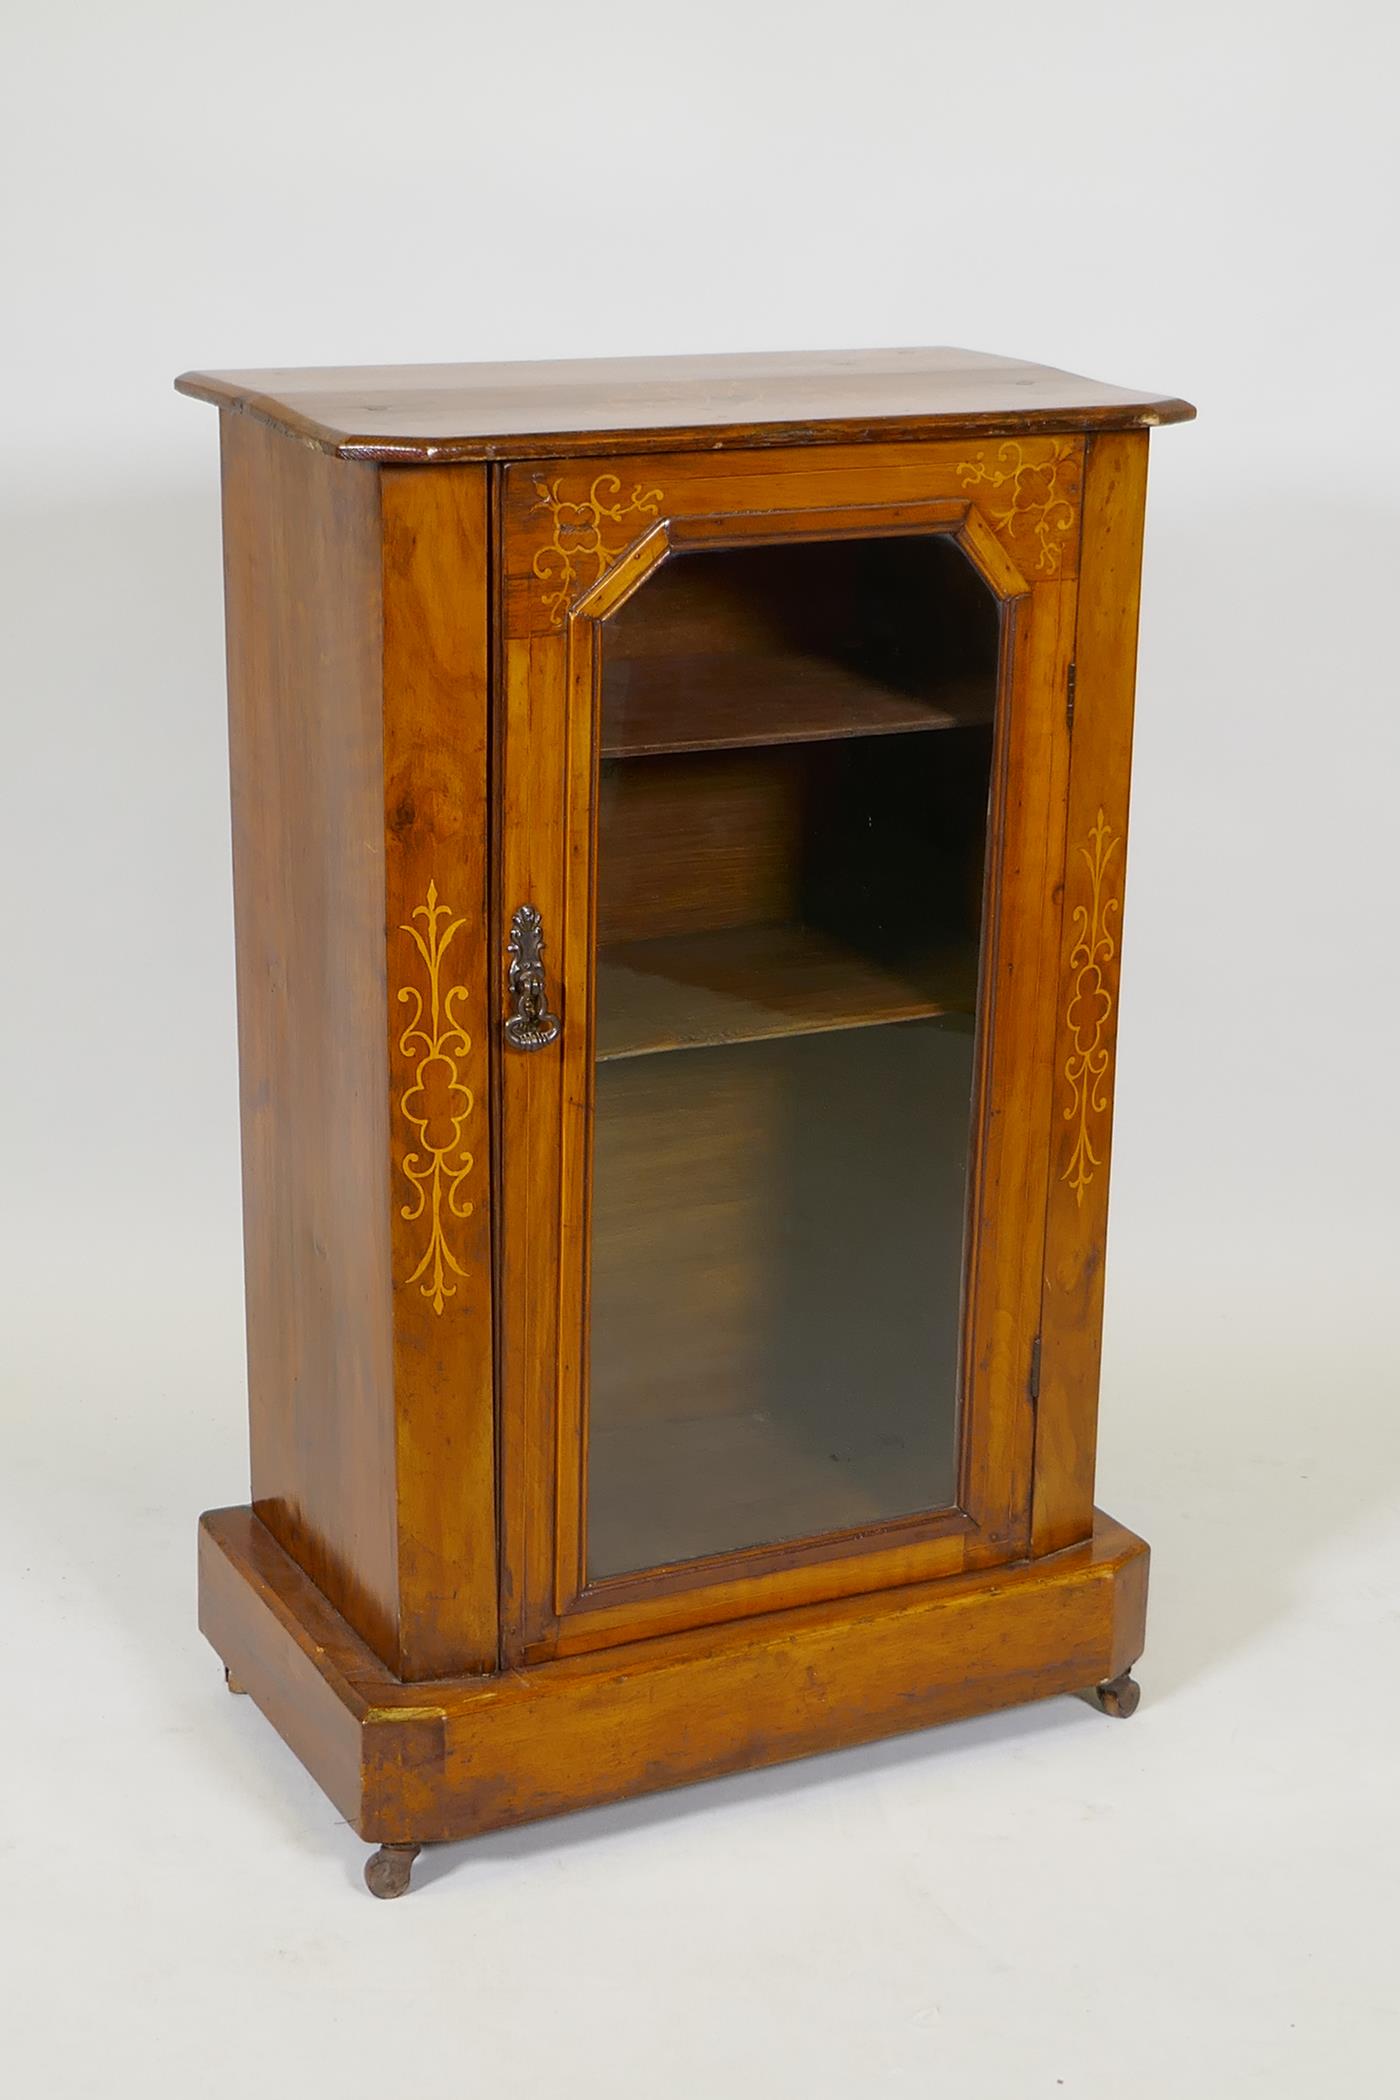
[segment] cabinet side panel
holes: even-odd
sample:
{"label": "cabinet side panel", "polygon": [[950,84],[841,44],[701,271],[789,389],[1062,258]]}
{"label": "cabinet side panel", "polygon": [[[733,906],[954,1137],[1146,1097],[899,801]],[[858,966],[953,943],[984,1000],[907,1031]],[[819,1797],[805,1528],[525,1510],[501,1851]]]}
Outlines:
{"label": "cabinet side panel", "polygon": [[391,1181],[401,1676],[414,1680],[494,1668],[498,1652],[492,1339],[490,1033],[495,1008],[489,974],[487,909],[488,547],[486,470],[478,467],[385,470],[383,477],[385,935],[388,961],[388,1047],[392,1080]]}
{"label": "cabinet side panel", "polygon": [[243,416],[221,417],[253,1504],[270,1532],[363,1638],[392,1666],[398,1662],[388,1166],[378,473],[374,468],[329,459]]}
{"label": "cabinet side panel", "polygon": [[1058,1019],[1053,1076],[1052,1144],[1032,1524],[1032,1551],[1048,1554],[1091,1534],[1117,1009],[1147,445],[1146,434],[1111,434],[1088,440],[1076,640],[1076,702],[1071,749]]}

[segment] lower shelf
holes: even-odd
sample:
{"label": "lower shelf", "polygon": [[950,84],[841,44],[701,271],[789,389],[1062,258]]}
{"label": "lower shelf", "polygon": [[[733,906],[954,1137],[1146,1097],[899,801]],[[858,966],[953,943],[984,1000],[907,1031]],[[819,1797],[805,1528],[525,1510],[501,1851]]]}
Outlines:
{"label": "lower shelf", "polygon": [[596,1051],[602,1061],[680,1049],[862,1027],[952,1012],[972,1013],[977,993],[977,952],[970,942],[898,964],[884,963],[802,923],[782,923],[632,942],[603,948],[599,954]]}
{"label": "lower shelf", "polygon": [[597,1073],[592,1177],[587,1562],[591,1580],[783,1540],[856,1529],[948,1506],[956,1485],[962,1279],[975,1044],[970,1022],[941,1017],[605,1063]]}
{"label": "lower shelf", "polygon": [[200,1523],[199,1625],[229,1670],[363,1838],[386,1845],[446,1841],[1104,1683],[1127,1671],[1143,1647],[1148,1560],[1145,1543],[1102,1514],[1089,1541],[1043,1559],[655,1639],[491,1676],[406,1684],[393,1677],[246,1507],[207,1513]]}

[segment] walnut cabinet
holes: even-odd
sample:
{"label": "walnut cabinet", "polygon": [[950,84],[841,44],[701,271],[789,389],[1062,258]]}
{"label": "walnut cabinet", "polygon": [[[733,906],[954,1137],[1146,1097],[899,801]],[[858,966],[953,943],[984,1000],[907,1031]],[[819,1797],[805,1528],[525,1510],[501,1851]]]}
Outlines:
{"label": "walnut cabinet", "polygon": [[251,1502],[201,1520],[200,1622],[225,1663],[367,1841],[375,1893],[400,1894],[420,1845],[1056,1692],[1130,1712],[1145,1619],[1146,1546],[1093,1507],[1095,1424],[1138,588],[1148,432],[1189,407],[998,358],[943,351],[190,375],[178,384],[221,408],[252,1461]]}

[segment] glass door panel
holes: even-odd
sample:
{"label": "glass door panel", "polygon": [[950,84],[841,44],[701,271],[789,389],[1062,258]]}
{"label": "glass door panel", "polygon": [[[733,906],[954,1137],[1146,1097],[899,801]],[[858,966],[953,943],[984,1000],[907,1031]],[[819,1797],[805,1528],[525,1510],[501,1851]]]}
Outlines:
{"label": "glass door panel", "polygon": [[977,1049],[975,1028],[999,625],[995,602],[952,541],[936,536],[685,553],[668,560],[602,627],[602,740],[597,815],[596,1074],[591,1206],[587,1522],[588,1580],[885,1522],[951,1506],[956,1496],[966,1227]]}

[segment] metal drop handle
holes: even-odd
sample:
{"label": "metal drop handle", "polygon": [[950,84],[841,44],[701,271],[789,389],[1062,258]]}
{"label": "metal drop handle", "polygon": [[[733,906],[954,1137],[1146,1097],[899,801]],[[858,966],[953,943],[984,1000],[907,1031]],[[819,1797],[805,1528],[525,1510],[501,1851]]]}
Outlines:
{"label": "metal drop handle", "polygon": [[507,951],[511,959],[507,987],[515,1008],[504,1024],[504,1037],[510,1046],[520,1051],[537,1050],[556,1040],[560,1032],[560,1019],[548,1009],[542,953],[544,942],[540,913],[530,904],[520,906],[513,914]]}

